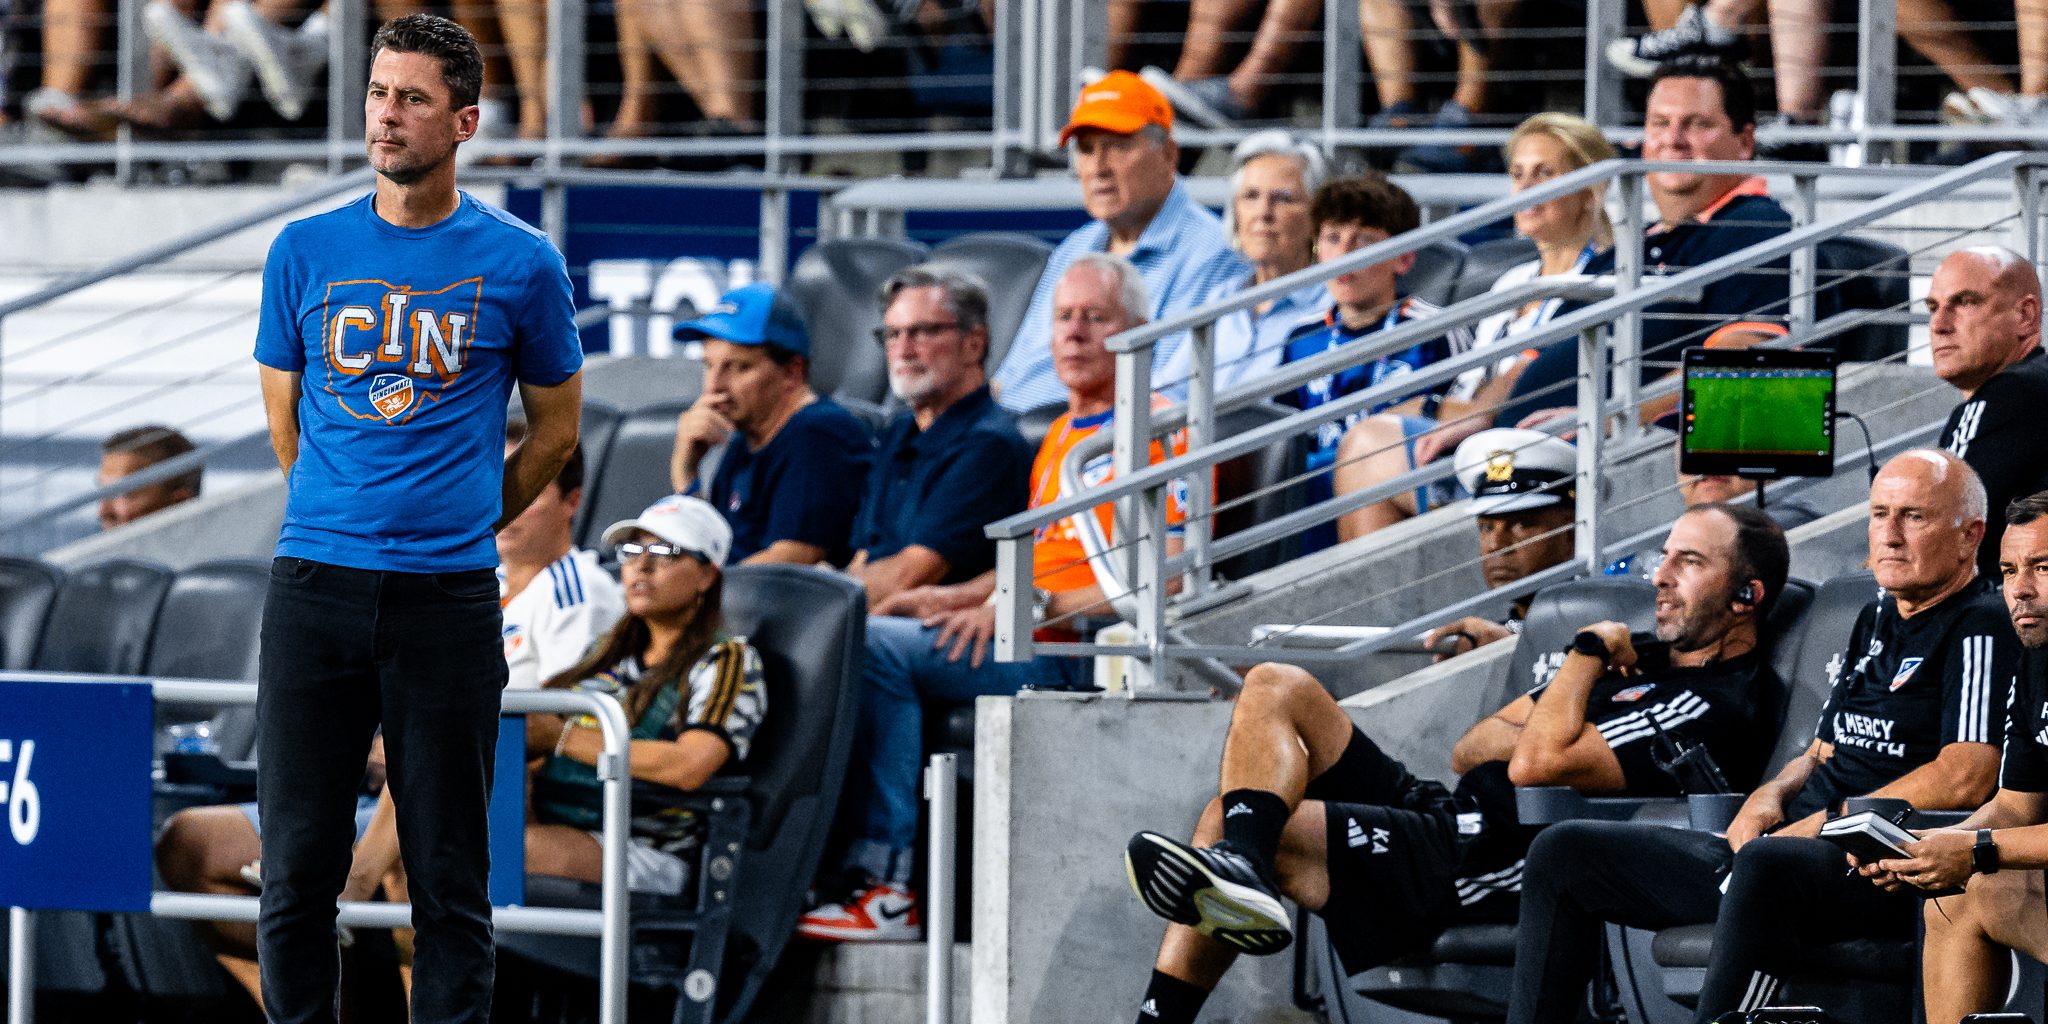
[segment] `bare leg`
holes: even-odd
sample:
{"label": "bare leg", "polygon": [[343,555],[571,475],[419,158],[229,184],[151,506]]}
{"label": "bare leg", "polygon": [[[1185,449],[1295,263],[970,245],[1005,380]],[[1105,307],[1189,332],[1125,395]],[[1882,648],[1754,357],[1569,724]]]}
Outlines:
{"label": "bare leg", "polygon": [[1954,27],[1958,17],[1945,0],[1898,0],[1898,28],[1900,36],[1911,46],[1941,68],[1960,89],[1980,87],[2007,94],[2013,91],[2012,81],[2001,72],[1969,34]]}
{"label": "bare leg", "polygon": [[1643,0],[1643,7],[1651,29],[1658,32],[1674,26],[1685,8],[1693,5],[1692,0]]}
{"label": "bare leg", "polygon": [[76,96],[84,92],[95,65],[99,39],[109,17],[105,0],[62,0],[45,5],[42,32],[44,61],[42,87]]}
{"label": "bare leg", "polygon": [[[1468,38],[1453,25],[1446,25],[1440,16],[1438,28],[1456,41],[1458,56],[1458,82],[1453,100],[1469,111],[1480,112],[1488,109],[1489,94],[1488,85],[1494,67],[1493,56],[1494,45],[1512,18],[1520,0],[1476,0],[1475,10],[1481,29],[1481,38]],[[1442,5],[1432,5],[1433,12],[1447,14]]]}
{"label": "bare leg", "polygon": [[2031,96],[2048,95],[2048,0],[2016,0],[2016,13],[2021,71],[2021,93]]}
{"label": "bare leg", "polygon": [[653,63],[652,56],[637,17],[620,17],[615,20],[618,38],[618,58],[621,70],[621,93],[615,118],[607,134],[614,138],[632,138],[648,135],[651,116],[649,108],[653,78]]}
{"label": "bare leg", "polygon": [[1972,877],[1967,891],[1960,896],[1927,901],[1923,914],[1926,925],[1922,959],[1925,1008],[1927,1024],[1954,1024],[1967,1014],[1998,1011],[2003,1007],[2010,980],[2009,948],[2039,959],[2048,956],[2048,910],[2044,910],[2042,871],[2009,871]]}
{"label": "bare leg", "polygon": [[1107,12],[1107,34],[1108,44],[1107,61],[1109,69],[1128,68],[1131,48],[1139,28],[1144,0],[1111,0]]}
{"label": "bare leg", "polygon": [[504,52],[518,101],[519,118],[518,137],[526,140],[545,137],[547,116],[546,23],[546,0],[499,0],[497,7],[498,21],[504,40]]}
{"label": "bare leg", "polygon": [[748,131],[756,127],[753,92],[759,75],[755,25],[750,6],[743,0],[672,0],[664,5],[644,4],[637,9],[638,30],[692,98],[707,119],[728,121]]}
{"label": "bare leg", "polygon": [[[1348,495],[1394,479],[1411,470],[1404,430],[1398,417],[1388,414],[1371,416],[1347,431],[1340,443],[1332,483],[1336,496]],[[1418,514],[1412,490],[1347,513],[1337,521],[1338,541],[1343,542],[1392,525]]]}
{"label": "bare leg", "polygon": [[602,848],[587,832],[564,825],[532,824],[527,827],[525,836],[526,868],[529,873],[559,877],[594,883],[599,882],[602,876]]}
{"label": "bare leg", "polygon": [[1385,109],[1396,103],[1414,104],[1416,63],[1413,35],[1415,28],[1413,15],[1403,0],[1360,0],[1359,11],[1363,44],[1381,107]]}
{"label": "bare leg", "polygon": [[[262,856],[259,837],[241,810],[233,805],[190,808],[173,815],[156,845],[155,855],[159,872],[167,887],[175,891],[219,895],[255,896],[256,892],[241,876],[241,868]],[[226,969],[261,1007],[260,980],[255,961],[255,927],[251,922],[197,922],[199,932]]]}
{"label": "bare leg", "polygon": [[1227,62],[1231,31],[1248,21],[1258,6],[1258,0],[1190,0],[1188,24],[1179,59],[1172,76],[1182,82],[1221,76],[1230,70]]}
{"label": "bare leg", "polygon": [[1231,93],[1247,109],[1257,109],[1275,77],[1285,69],[1295,48],[1315,29],[1322,12],[1322,4],[1314,0],[1270,0],[1255,35],[1250,51],[1229,76]]}
{"label": "bare leg", "polygon": [[1779,112],[1801,121],[1814,122],[1820,119],[1824,102],[1824,84],[1820,70],[1826,66],[1829,48],[1826,32],[1827,0],[1768,0],[1771,45]]}

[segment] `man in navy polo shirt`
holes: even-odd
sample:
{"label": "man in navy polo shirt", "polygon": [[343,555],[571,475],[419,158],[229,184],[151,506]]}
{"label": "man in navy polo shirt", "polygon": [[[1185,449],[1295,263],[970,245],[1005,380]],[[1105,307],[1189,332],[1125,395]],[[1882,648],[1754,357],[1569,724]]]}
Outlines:
{"label": "man in navy polo shirt", "polygon": [[[350,867],[357,785],[380,723],[417,934],[412,1021],[487,1021],[494,979],[487,820],[501,692],[506,683],[493,530],[510,524],[557,475],[577,444],[582,360],[564,259],[543,234],[454,188],[455,149],[476,133],[483,63],[474,37],[450,20],[426,14],[389,21],[374,38],[365,106],[368,160],[379,176],[372,196],[285,227],[265,263],[256,357],[274,452],[288,479],[288,500],[263,613],[258,696],[258,803],[265,871],[257,938],[264,1005],[271,1022],[334,1022],[339,978],[335,906]],[[503,454],[508,396],[516,380],[530,431],[509,457]]]}
{"label": "man in navy polo shirt", "polygon": [[[1741,174],[1657,172],[1645,178],[1660,220],[1646,229],[1642,250],[1645,277],[1672,275],[1707,263],[1790,231],[1791,215],[1768,195],[1764,178]],[[1745,71],[1738,65],[1708,58],[1679,58],[1659,67],[1652,77],[1646,112],[1643,159],[1657,161],[1749,161],[1755,156],[1755,93]],[[1641,378],[1646,382],[1671,371],[1683,346],[1742,347],[1787,334],[1789,264],[1782,258],[1706,285],[1697,303],[1662,303],[1646,308],[1641,319]],[[1569,382],[1578,372],[1577,346],[1566,343],[1547,346],[1521,375],[1495,422],[1503,426],[1534,426],[1548,418],[1573,414],[1576,395]],[[1591,260],[1585,272],[1594,275],[1615,273],[1615,248]],[[1675,396],[1645,405],[1645,420],[1654,419],[1675,407]]]}
{"label": "man in navy polo shirt", "polygon": [[[840,405],[817,395],[807,384],[809,338],[799,312],[769,284],[756,283],[728,292],[707,314],[676,326],[678,340],[704,339],[703,394],[680,418],[670,472],[675,492],[704,498],[725,517],[733,532],[729,563],[846,564],[852,552],[848,540],[873,450],[868,428]],[[722,443],[726,446],[708,486],[698,476],[698,464],[711,448]]]}
{"label": "man in navy polo shirt", "polygon": [[992,400],[983,367],[988,349],[987,287],[971,274],[927,263],[897,272],[879,290],[884,314],[877,341],[886,348],[891,392],[907,406],[884,429],[852,535],[858,553],[848,570],[866,584],[870,606],[883,614],[922,615],[919,587],[960,583],[994,568],[994,547],[982,527],[1025,509],[1032,453],[1010,414]]}

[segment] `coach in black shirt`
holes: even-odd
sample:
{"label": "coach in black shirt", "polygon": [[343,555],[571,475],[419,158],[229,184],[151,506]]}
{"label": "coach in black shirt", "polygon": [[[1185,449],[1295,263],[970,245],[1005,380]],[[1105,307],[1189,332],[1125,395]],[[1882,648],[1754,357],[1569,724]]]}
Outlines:
{"label": "coach in black shirt", "polygon": [[1926,900],[1922,971],[1925,1020],[1932,1024],[1953,1024],[1967,1014],[1997,1012],[2004,1007],[2010,981],[2008,947],[2048,962],[2048,905],[2044,905],[2042,868],[2048,867],[2048,493],[2037,493],[2012,503],[2005,512],[2009,524],[1999,545],[2003,590],[2011,625],[2022,645],[2008,715],[1998,792],[1958,827],[1919,833],[1923,839],[1909,848],[1912,859],[1879,861],[1860,870],[1881,886],[1895,890],[1911,886],[1937,891],[1966,885],[1960,896]]}
{"label": "coach in black shirt", "polygon": [[2005,508],[2010,501],[2048,488],[2048,431],[2043,425],[2048,408],[2048,358],[2040,351],[2041,295],[2036,269],[2027,260],[2007,249],[1986,246],[1961,250],[1948,256],[1934,273],[1928,297],[1932,360],[1936,375],[1964,393],[1964,401],[1951,412],[1941,437],[1941,445],[1970,464],[1984,482],[1990,506],[1986,535],[1978,554],[1979,573],[1990,580],[1997,577]]}
{"label": "coach in black shirt", "polygon": [[1998,760],[1997,710],[2005,705],[2016,646],[1996,597],[1975,575],[1973,557],[1984,520],[1983,491],[1969,467],[1945,452],[1916,448],[1889,461],[1872,487],[1869,539],[1873,568],[1883,592],[1865,609],[1832,670],[1831,693],[1811,745],[1750,796],[1724,836],[1636,823],[1574,822],[1553,826],[1538,837],[1528,854],[1509,1024],[1570,1024],[1597,963],[1601,922],[1655,929],[1716,921],[1713,954],[1697,1005],[1696,1022],[1770,1004],[1783,966],[1804,946],[1849,937],[1914,937],[1915,900],[1873,888],[1844,872],[1841,849],[1812,837],[1844,797],[1866,794],[1904,799],[1923,809],[1967,807],[1992,789]]}

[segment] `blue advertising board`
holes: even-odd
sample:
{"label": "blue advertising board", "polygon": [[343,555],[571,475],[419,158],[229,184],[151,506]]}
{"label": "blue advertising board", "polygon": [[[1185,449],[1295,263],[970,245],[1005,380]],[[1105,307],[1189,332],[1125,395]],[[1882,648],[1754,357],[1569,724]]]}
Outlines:
{"label": "blue advertising board", "polygon": [[0,906],[101,911],[147,911],[151,888],[152,695],[149,685],[139,682],[49,682],[0,679],[0,832]]}

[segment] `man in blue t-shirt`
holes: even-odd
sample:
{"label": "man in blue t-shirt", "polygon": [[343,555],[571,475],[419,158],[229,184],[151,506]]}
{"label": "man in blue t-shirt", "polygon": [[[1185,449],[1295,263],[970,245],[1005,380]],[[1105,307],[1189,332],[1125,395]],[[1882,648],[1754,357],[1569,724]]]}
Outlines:
{"label": "man in blue t-shirt", "polygon": [[1013,416],[992,399],[983,367],[988,349],[987,287],[972,275],[937,264],[923,264],[898,271],[882,286],[883,324],[877,341],[885,347],[892,394],[907,405],[884,428],[852,537],[858,553],[847,570],[866,584],[870,607],[881,614],[922,616],[920,587],[961,583],[995,567],[994,545],[982,528],[1026,508],[1033,451],[1021,435]]}
{"label": "man in blue t-shirt", "polygon": [[[670,472],[675,492],[704,498],[726,519],[733,532],[729,563],[845,564],[852,553],[849,537],[874,448],[867,427],[840,405],[818,395],[807,385],[809,336],[797,309],[770,285],[758,282],[730,291],[704,315],[676,326],[678,340],[703,339],[704,382],[701,397],[680,416]],[[714,446],[725,445],[708,485],[699,475],[699,463]]]}
{"label": "man in blue t-shirt", "polygon": [[[288,499],[262,622],[258,716],[260,841],[265,852],[258,943],[264,1005],[271,1021],[333,1021],[338,978],[334,902],[348,874],[356,787],[380,723],[413,892],[417,948],[411,1019],[422,1022],[488,1020],[494,973],[488,875],[487,808],[505,669],[493,531],[511,521],[555,478],[577,443],[582,360],[565,261],[544,235],[454,188],[455,149],[476,132],[483,63],[473,36],[446,18],[415,14],[389,22],[374,37],[366,106],[368,162],[379,174],[373,196],[286,226],[266,259],[256,355],[274,451],[288,478]],[[516,381],[530,432],[509,458],[502,455],[508,397]]]}

